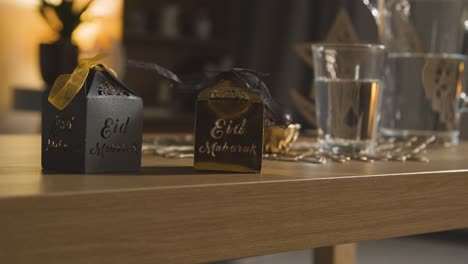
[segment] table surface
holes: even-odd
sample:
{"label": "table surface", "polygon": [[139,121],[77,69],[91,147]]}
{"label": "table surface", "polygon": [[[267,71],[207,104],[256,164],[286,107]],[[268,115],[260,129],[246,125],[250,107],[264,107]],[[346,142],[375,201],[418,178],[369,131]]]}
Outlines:
{"label": "table surface", "polygon": [[193,170],[191,159],[164,159],[144,155],[142,169],[140,173],[87,175],[53,173],[43,172],[40,167],[40,135],[19,136],[0,136],[0,258],[12,263],[171,263],[204,262],[326,246],[365,240],[378,239],[468,227],[468,142],[455,147],[428,151],[429,163],[409,162],[378,162],[372,163],[355,161],[345,164],[329,163],[324,165],[273,161],[265,161],[262,174],[236,174],[200,173]]}

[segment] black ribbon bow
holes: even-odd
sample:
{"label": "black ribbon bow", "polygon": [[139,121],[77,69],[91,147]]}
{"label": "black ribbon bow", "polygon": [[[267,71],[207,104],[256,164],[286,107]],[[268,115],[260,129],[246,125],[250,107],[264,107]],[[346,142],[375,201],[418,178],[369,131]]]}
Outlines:
{"label": "black ribbon bow", "polygon": [[263,80],[267,75],[250,69],[242,68],[234,68],[230,70],[218,72],[214,77],[206,77],[205,74],[193,74],[188,78],[179,77],[176,74],[165,68],[156,64],[138,61],[128,60],[128,66],[156,72],[158,74],[171,81],[176,88],[180,90],[189,90],[197,94],[207,88],[222,80],[228,80],[237,81],[245,86],[245,88],[250,89],[259,95],[265,105],[265,109],[266,113],[265,118],[265,126],[271,126],[275,125],[280,126],[287,126],[292,123],[291,115],[274,100],[267,86]]}

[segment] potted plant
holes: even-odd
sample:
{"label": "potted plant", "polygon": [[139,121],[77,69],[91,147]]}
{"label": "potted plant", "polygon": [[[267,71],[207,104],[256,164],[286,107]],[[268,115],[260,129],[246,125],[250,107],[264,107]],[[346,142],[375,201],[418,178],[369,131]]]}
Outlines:
{"label": "potted plant", "polygon": [[79,8],[75,7],[74,0],[63,0],[55,4],[49,2],[45,0],[41,0],[39,7],[39,11],[41,15],[52,29],[57,35],[57,40],[52,43],[44,43],[40,44],[40,67],[42,76],[49,89],[59,75],[72,72],[77,65],[79,49],[72,41],[72,35],[74,31],[82,22],[82,15],[89,7],[94,0],[90,0]]}

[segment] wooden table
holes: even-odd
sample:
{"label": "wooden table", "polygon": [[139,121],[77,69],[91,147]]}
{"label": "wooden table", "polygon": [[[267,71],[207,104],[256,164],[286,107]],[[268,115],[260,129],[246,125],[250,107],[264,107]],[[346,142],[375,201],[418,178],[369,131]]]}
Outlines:
{"label": "wooden table", "polygon": [[[321,165],[266,161],[262,175],[248,174],[201,174],[192,170],[192,160],[161,159],[145,155],[141,174],[81,175],[45,173],[40,168],[40,136],[0,136],[0,263],[179,263],[212,261],[334,245],[360,241],[394,237],[468,227],[468,143],[462,143],[459,147],[430,151],[431,163],[417,163],[381,162],[373,163],[357,162]],[[333,248],[324,248],[319,255],[334,255]]]}

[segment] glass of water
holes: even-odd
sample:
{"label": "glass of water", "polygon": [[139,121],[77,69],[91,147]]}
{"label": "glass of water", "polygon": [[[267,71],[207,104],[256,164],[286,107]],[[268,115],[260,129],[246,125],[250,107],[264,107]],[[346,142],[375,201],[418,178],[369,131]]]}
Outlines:
{"label": "glass of water", "polygon": [[312,45],[315,78],[314,83],[314,89],[316,101],[316,112],[318,131],[318,140],[322,151],[335,154],[355,155],[362,154],[368,154],[374,152],[376,142],[380,103],[383,86],[384,69],[386,61],[386,54],[384,46],[367,44],[316,44]]}
{"label": "glass of water", "polygon": [[389,76],[383,102],[381,133],[385,136],[403,139],[415,136],[435,136],[437,145],[449,146],[457,144],[459,140],[460,113],[466,112],[467,103],[463,92],[466,80],[466,72],[465,67],[468,61],[468,57],[461,54],[435,53],[390,53],[388,59],[388,72]]}
{"label": "glass of water", "polygon": [[387,84],[384,92],[382,104],[382,117],[380,133],[384,136],[402,139],[417,137],[436,136],[436,145],[443,145],[448,146],[457,144],[459,139],[460,112],[466,112],[466,102],[464,95],[468,57],[465,55],[468,48],[468,43],[466,38],[468,26],[468,3],[464,0],[399,0],[385,1],[379,0],[382,4],[373,6],[377,16],[381,41],[386,46],[388,54]]}

